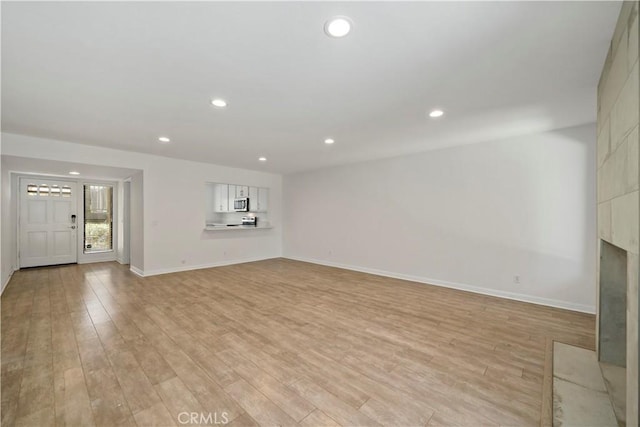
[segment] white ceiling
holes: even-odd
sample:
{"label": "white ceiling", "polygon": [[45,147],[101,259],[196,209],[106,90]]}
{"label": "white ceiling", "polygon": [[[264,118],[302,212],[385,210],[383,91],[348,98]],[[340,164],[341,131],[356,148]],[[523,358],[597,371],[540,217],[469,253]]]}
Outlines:
{"label": "white ceiling", "polygon": [[[620,8],[620,2],[237,2],[2,2],[2,126],[5,131],[239,167],[284,173],[548,130],[596,121],[595,90]],[[342,39],[327,38],[322,29],[326,19],[336,15],[348,15],[354,22],[353,33]],[[436,121],[425,116],[432,107],[445,108],[446,116]],[[211,97],[223,97],[230,105],[223,111],[209,105]],[[173,143],[161,146],[156,139],[165,134]],[[330,147],[322,142],[329,136],[337,141]],[[260,155],[269,158],[265,164],[256,161]]]}

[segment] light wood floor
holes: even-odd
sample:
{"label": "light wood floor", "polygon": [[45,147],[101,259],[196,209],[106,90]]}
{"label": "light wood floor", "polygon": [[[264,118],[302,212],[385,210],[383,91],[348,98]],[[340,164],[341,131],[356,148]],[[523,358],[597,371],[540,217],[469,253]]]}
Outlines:
{"label": "light wood floor", "polygon": [[538,425],[540,421],[546,341],[550,338],[589,348],[594,346],[594,316],[293,261],[280,259],[159,276],[141,279],[116,263],[64,266],[16,272],[2,298],[2,426],[91,425],[189,425],[191,411],[203,422],[229,420],[231,426],[272,425],[334,426]]}

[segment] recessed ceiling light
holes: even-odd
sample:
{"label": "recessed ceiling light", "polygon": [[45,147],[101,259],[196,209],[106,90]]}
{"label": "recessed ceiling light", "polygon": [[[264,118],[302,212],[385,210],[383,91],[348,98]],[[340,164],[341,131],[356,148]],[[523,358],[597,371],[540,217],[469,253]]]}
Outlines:
{"label": "recessed ceiling light", "polygon": [[168,143],[170,142],[170,138],[166,137],[159,137],[158,140],[160,143]]}
{"label": "recessed ceiling light", "polygon": [[74,171],[70,171],[69,174],[72,175],[80,175],[80,172]]}
{"label": "recessed ceiling light", "polygon": [[334,139],[330,138],[328,138],[324,140],[324,143],[327,144],[333,144],[335,142]]}
{"label": "recessed ceiling light", "polygon": [[438,109],[433,109],[429,114],[430,117],[432,118],[436,118],[440,117],[444,115],[444,113],[442,110]]}
{"label": "recessed ceiling light", "polygon": [[226,101],[222,99],[216,98],[217,99],[212,99],[211,102],[212,105],[219,108],[223,108],[227,106],[227,102]]}
{"label": "recessed ceiling light", "polygon": [[346,36],[350,32],[352,25],[351,19],[345,16],[337,16],[332,18],[325,23],[324,30],[328,36],[338,38]]}
{"label": "recessed ceiling light", "polygon": [[259,158],[258,160],[262,162],[268,161],[267,160],[267,158],[265,157],[259,157]]}

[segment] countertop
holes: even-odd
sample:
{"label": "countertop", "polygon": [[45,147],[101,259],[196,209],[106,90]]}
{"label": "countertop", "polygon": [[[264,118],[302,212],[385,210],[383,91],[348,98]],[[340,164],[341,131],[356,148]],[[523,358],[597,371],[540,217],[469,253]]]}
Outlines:
{"label": "countertop", "polygon": [[235,226],[223,225],[217,225],[207,224],[203,230],[210,231],[221,231],[244,230],[268,229],[274,228],[269,225],[258,225],[257,227],[252,225],[239,225]]}

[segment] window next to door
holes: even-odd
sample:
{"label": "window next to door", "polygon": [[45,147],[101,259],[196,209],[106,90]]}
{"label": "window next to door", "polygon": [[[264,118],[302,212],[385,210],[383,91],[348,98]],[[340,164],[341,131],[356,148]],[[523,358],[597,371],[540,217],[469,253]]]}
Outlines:
{"label": "window next to door", "polygon": [[113,251],[113,186],[107,185],[102,185],[86,184],[84,187],[84,253],[91,253]]}

